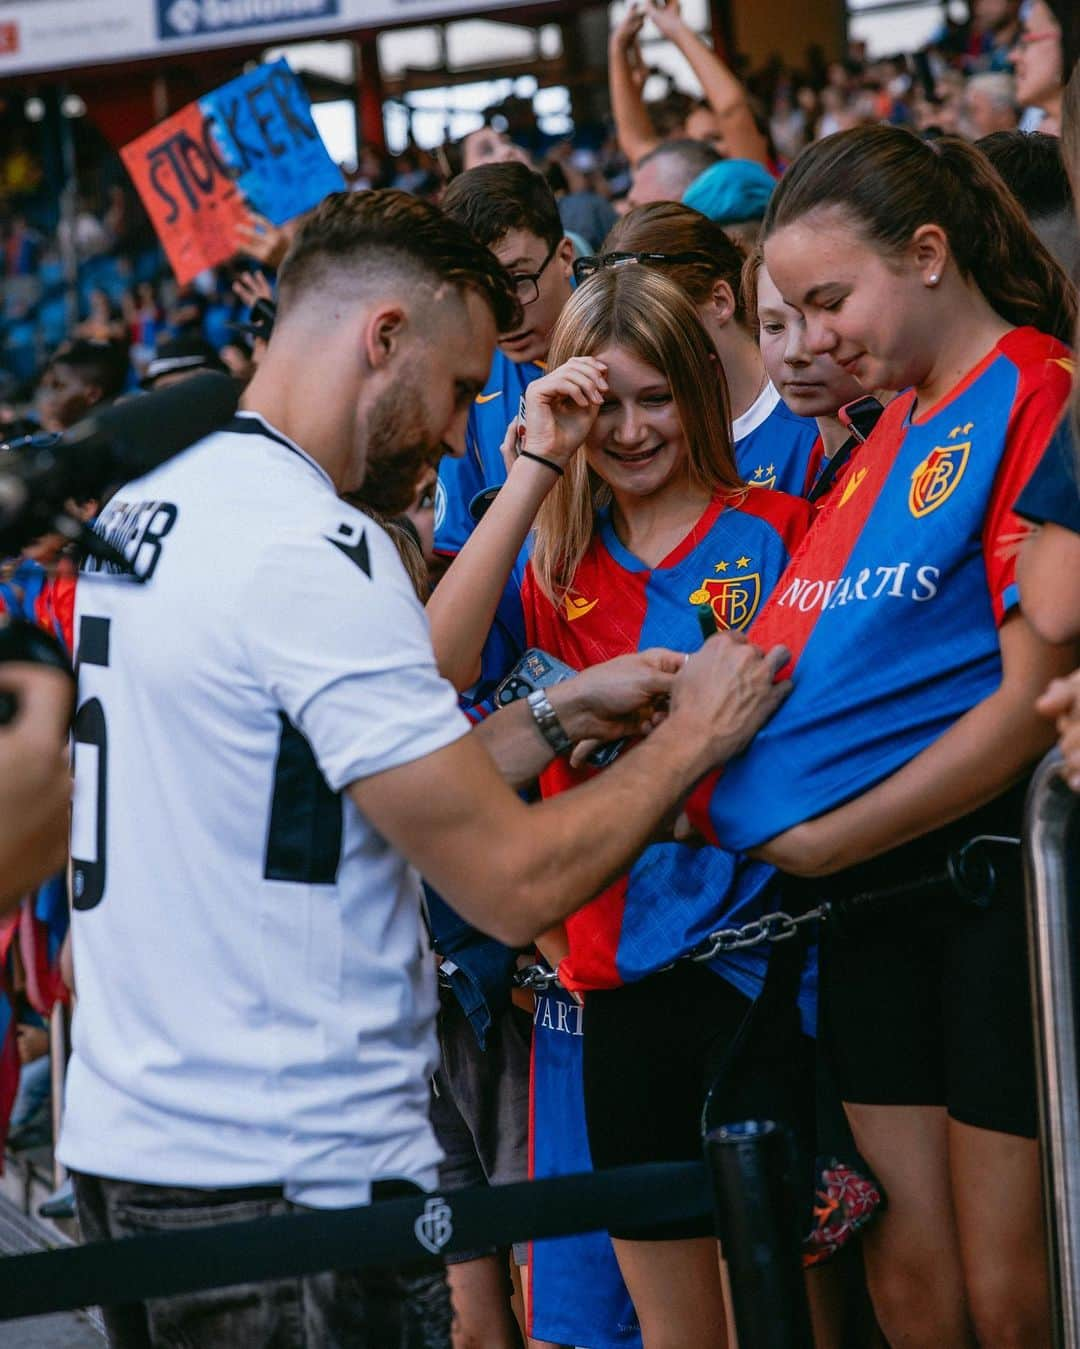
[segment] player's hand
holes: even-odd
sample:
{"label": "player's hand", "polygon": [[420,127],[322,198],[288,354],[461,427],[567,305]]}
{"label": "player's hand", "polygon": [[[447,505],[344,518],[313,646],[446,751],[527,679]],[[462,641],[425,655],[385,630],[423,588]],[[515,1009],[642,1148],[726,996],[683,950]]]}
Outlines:
{"label": "player's hand", "polygon": [[656,648],[623,656],[591,667],[575,677],[548,690],[548,696],[570,738],[582,743],[575,752],[577,762],[600,744],[628,736],[646,733],[666,714],[666,702],[676,675],[686,663],[682,653]]}
{"label": "player's hand", "polygon": [[526,392],[526,428],[523,443],[519,438],[518,453],[524,450],[564,467],[583,444],[592,428],[607,391],[606,365],[592,357],[575,357],[530,384]]}
{"label": "player's hand", "polygon": [[791,681],[775,681],[778,673],[791,657],[785,646],[776,646],[766,653],[738,634],[722,633],[709,638],[699,652],[690,656],[671,688],[671,719],[679,722],[701,747],[702,774],[715,766],[723,764],[741,752],[790,692]]}
{"label": "player's hand", "polygon": [[1064,760],[1064,776],[1073,792],[1080,792],[1080,669],[1069,676],[1053,680],[1036,703],[1036,710],[1042,715],[1055,721],[1059,736],[1059,748]]}
{"label": "player's hand", "polygon": [[672,38],[676,31],[682,30],[685,26],[680,11],[679,0],[667,0],[667,4],[659,4],[654,0],[644,0],[643,18],[648,18],[665,37]]}

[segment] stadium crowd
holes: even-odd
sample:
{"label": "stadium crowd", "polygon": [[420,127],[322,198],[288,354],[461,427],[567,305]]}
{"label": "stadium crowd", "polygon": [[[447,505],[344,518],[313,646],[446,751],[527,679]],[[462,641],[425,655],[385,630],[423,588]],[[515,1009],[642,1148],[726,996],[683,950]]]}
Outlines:
{"label": "stadium crowd", "polygon": [[[644,0],[610,34],[611,128],[549,146],[528,125],[486,125],[453,144],[383,160],[366,148],[347,190],[281,230],[259,219],[238,238],[236,263],[177,292],[122,188],[77,221],[81,313],[74,327],[56,300],[58,244],[19,212],[5,224],[5,431],[16,455],[103,407],[215,371],[236,381],[241,411],[195,450],[73,513],[124,554],[142,585],[58,532],[38,538],[0,571],[0,611],[44,628],[79,662],[70,871],[29,890],[66,857],[68,687],[59,671],[0,666],[18,712],[0,736],[3,994],[0,1112],[16,1148],[51,1138],[45,1022],[57,1002],[75,1001],[74,1042],[58,1146],[86,1240],[700,1155],[701,1122],[775,1118],[789,1129],[803,1210],[803,1262],[816,1346],[1034,1347],[1051,1343],[1022,884],[1015,849],[1000,852],[990,904],[967,909],[937,876],[975,837],[1019,836],[1025,782],[1056,740],[1080,792],[1080,386],[1073,360],[1080,272],[1080,17],[1065,0],[973,0],[971,20],[911,57],[732,70],[666,5]],[[711,1349],[735,1342],[725,1277],[710,1224],[661,1222],[645,1211],[623,1230],[472,1250],[389,1276],[329,1274],[105,1309],[113,1344]],[[715,933],[858,895],[905,892],[861,922],[800,925],[791,941],[732,947]],[[685,55],[703,92],[648,101],[640,36],[648,23]],[[34,188],[27,166],[0,177]]]}

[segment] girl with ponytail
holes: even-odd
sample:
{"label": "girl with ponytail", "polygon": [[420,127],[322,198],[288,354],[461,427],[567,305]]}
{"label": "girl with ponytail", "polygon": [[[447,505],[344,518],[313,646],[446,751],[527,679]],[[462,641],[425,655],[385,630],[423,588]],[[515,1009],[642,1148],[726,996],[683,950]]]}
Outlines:
{"label": "girl with ponytail", "polygon": [[[829,357],[867,389],[902,389],[845,470],[749,635],[761,645],[780,640],[793,652],[794,692],[741,758],[692,795],[687,815],[707,838],[806,878],[815,900],[884,889],[940,874],[950,853],[978,834],[1019,835],[1024,780],[1054,737],[1033,706],[1049,679],[1074,668],[1075,653],[1040,639],[1018,605],[1014,554],[1024,527],[1012,508],[1062,416],[1070,388],[1069,341],[1076,315],[1072,289],[992,167],[976,149],[949,137],[929,144],[900,128],[868,126],[829,137],[803,151],[777,187],[763,225],[764,264],[784,301],[802,315],[808,352]],[[1022,886],[1014,851],[994,856],[999,879],[989,908],[961,913],[948,885],[915,912],[887,910],[871,928],[828,933],[821,988],[824,1036],[860,1152],[883,1183],[889,1208],[866,1234],[864,1249],[876,1313],[888,1343],[918,1349],[960,1346],[1049,1346],[1050,1326],[1043,1236]]]}

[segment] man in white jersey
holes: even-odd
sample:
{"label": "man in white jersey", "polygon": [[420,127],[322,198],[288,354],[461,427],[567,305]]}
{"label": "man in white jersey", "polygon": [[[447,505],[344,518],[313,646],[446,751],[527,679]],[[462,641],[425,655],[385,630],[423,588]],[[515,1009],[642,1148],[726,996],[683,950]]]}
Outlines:
{"label": "man in white jersey", "polygon": [[[192,450],[118,492],[96,526],[132,562],[135,578],[92,563],[79,580],[76,625],[80,678],[72,839],[75,973],[79,996],[60,1157],[74,1172],[84,1236],[103,1237],[367,1202],[389,1183],[434,1188],[439,1154],[427,1119],[435,998],[414,865],[476,926],[518,946],[583,903],[643,847],[663,818],[705,769],[741,748],[782,697],[772,680],[786,656],[719,639],[673,677],[683,658],[661,653],[621,666],[601,701],[586,675],[544,699],[506,709],[472,733],[437,670],[424,615],[387,534],[338,498],[372,475],[405,488],[448,447],[460,454],[468,409],[486,379],[497,334],[517,319],[510,282],[492,255],[433,207],[395,191],[329,197],[302,227],[282,268],[275,335],[236,420]],[[448,1345],[448,1311],[441,1274],[387,1281],[352,1271],[108,1309],[114,1345]],[[670,693],[670,717],[638,748],[580,790],[530,808],[506,784],[530,777],[572,740],[629,731],[661,693]]]}

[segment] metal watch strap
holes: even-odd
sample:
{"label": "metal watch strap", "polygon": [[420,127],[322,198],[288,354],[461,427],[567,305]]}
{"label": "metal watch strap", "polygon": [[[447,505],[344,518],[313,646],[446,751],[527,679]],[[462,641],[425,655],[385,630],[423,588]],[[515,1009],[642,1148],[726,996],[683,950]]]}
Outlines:
{"label": "metal watch strap", "polygon": [[536,689],[527,696],[527,702],[536,725],[541,734],[556,755],[564,754],[572,748],[573,742],[567,735],[556,713],[543,689]]}

